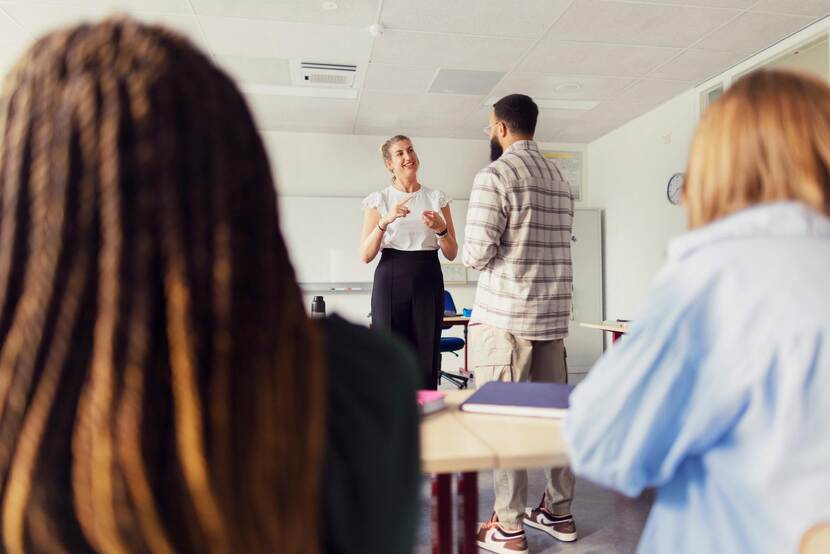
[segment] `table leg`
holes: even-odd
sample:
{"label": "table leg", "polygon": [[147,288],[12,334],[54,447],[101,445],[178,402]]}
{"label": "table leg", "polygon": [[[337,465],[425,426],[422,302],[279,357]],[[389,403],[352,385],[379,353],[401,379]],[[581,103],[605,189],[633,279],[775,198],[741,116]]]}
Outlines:
{"label": "table leg", "polygon": [[451,474],[439,474],[433,476],[431,485],[432,499],[432,554],[452,554],[452,527]]}
{"label": "table leg", "polygon": [[464,346],[464,371],[469,373],[468,360],[469,343],[468,332],[468,325],[463,325],[463,332],[465,345]]}
{"label": "table leg", "polygon": [[478,493],[477,472],[461,473],[458,483],[458,512],[460,533],[459,536],[459,546],[458,550],[459,554],[478,554],[477,536],[478,512]]}

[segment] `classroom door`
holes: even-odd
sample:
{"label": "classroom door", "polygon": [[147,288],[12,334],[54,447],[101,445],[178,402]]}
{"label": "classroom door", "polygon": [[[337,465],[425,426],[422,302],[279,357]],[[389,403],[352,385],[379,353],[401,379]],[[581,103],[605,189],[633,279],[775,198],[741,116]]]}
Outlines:
{"label": "classroom door", "polygon": [[573,310],[570,323],[569,336],[565,342],[567,348],[569,371],[572,382],[578,382],[601,356],[603,349],[602,331],[580,327],[580,323],[602,321],[603,312],[601,211],[596,209],[576,209],[574,213],[572,248],[573,278]]}

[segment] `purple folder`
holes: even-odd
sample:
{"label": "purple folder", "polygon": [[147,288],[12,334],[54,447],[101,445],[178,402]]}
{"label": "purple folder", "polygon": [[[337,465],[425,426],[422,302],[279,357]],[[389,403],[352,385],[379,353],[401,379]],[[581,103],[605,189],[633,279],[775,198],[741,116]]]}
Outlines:
{"label": "purple folder", "polygon": [[566,415],[569,407],[568,398],[574,386],[555,383],[504,382],[492,381],[486,383],[459,406],[462,411],[478,413],[555,418],[561,418]]}

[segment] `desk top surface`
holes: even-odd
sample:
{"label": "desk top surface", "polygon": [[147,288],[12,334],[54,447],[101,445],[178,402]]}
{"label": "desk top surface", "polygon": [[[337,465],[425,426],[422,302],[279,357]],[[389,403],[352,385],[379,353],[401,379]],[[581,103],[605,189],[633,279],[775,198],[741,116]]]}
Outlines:
{"label": "desk top surface", "polygon": [[598,329],[606,331],[622,333],[626,333],[628,328],[628,323],[620,322],[605,321],[601,323],[580,323],[580,326],[588,328]]}
{"label": "desk top surface", "polygon": [[449,316],[445,315],[443,318],[443,323],[447,324],[451,323],[458,324],[468,324],[471,318],[460,315]]}
{"label": "desk top surface", "polygon": [[517,469],[568,465],[568,460],[561,434],[561,423],[558,419],[466,413],[459,410],[458,405],[475,391],[449,391],[445,399],[448,408],[421,419],[421,452],[422,468],[425,473],[444,473],[495,469]]}

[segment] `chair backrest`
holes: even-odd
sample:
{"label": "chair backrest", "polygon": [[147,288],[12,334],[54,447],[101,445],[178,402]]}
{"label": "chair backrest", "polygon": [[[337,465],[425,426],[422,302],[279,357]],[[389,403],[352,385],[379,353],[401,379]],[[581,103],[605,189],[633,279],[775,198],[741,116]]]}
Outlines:
{"label": "chair backrest", "polygon": [[455,304],[450,292],[445,290],[444,293],[444,313],[454,315],[457,313]]}
{"label": "chair backrest", "polygon": [[830,550],[830,522],[825,522],[813,526],[803,535],[799,551],[800,554],[827,554]]}

